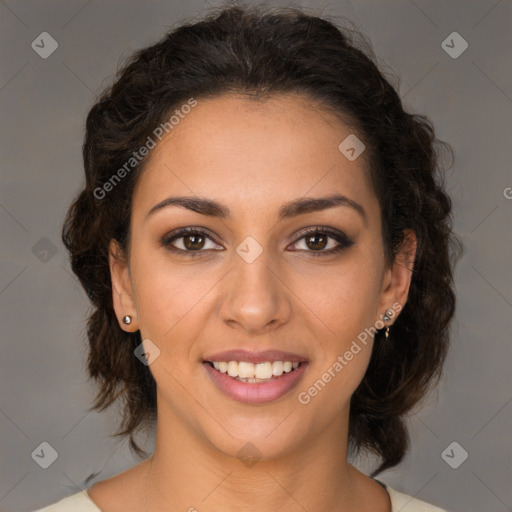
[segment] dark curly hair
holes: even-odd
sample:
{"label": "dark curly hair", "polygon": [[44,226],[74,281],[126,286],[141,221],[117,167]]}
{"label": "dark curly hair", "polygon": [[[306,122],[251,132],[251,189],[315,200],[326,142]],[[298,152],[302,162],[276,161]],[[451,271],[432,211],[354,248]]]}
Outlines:
{"label": "dark curly hair", "polygon": [[389,341],[375,344],[367,372],[351,399],[349,427],[349,450],[356,455],[363,449],[382,458],[372,476],[401,462],[410,444],[404,416],[438,384],[449,346],[449,324],[455,309],[453,269],[462,244],[452,230],[451,203],[443,182],[440,147],[454,154],[449,145],[435,138],[433,126],[427,117],[406,112],[393,86],[386,80],[367,39],[354,28],[339,28],[332,22],[292,7],[267,10],[235,6],[212,11],[205,18],[173,28],[159,42],[136,52],[118,73],[113,84],[102,93],[87,116],[83,156],[87,182],[70,207],[62,231],[63,241],[70,254],[72,269],[78,277],[94,307],[86,323],[89,344],[88,371],[99,387],[92,409],[102,411],[121,398],[124,404],[124,413],[116,436],[129,436],[131,449],[141,456],[147,455],[134,440],[134,434],[156,420],[156,384],[148,366],[142,365],[132,352],[141,342],[140,332],[128,333],[120,328],[113,307],[108,252],[110,240],[117,240],[126,254],[128,248],[131,199],[135,184],[150,155],[146,156],[114,184],[112,178],[154,134],[155,127],[168,120],[173,111],[192,97],[199,99],[233,93],[257,98],[280,94],[297,93],[340,117],[361,135],[367,150],[368,171],[382,211],[382,235],[388,264],[403,246],[405,229],[414,231],[418,242],[408,300],[391,329]]}

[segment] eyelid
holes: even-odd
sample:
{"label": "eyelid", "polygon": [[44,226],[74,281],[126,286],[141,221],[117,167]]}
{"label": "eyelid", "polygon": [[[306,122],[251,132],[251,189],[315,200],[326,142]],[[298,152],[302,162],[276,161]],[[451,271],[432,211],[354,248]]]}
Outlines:
{"label": "eyelid", "polygon": [[296,244],[306,237],[314,235],[318,233],[325,235],[329,238],[334,239],[338,245],[334,248],[328,250],[318,251],[309,250],[304,252],[314,255],[329,255],[338,252],[355,244],[355,241],[350,237],[340,230],[326,226],[315,225],[303,229],[298,233],[294,235],[295,240],[292,244]]}
{"label": "eyelid", "polygon": [[[199,227],[185,227],[179,228],[163,236],[160,241],[161,245],[165,247],[170,246],[172,242],[188,235],[195,235],[193,234],[201,235],[218,245],[223,245],[216,239],[218,238],[214,235],[206,228],[198,226]],[[198,252],[205,252],[204,250],[198,251],[185,251],[178,249],[175,250],[178,252],[185,252],[189,253]]]}
{"label": "eyelid", "polygon": [[301,238],[309,234],[313,234],[319,232],[337,236],[342,237],[349,239],[349,238],[343,231],[327,226],[317,225],[313,225],[301,229],[299,232],[294,234],[293,237],[295,239]]}
{"label": "eyelid", "polygon": [[[354,240],[347,236],[343,231],[326,226],[307,226],[292,236],[294,240],[291,245],[297,244],[308,235],[323,234],[337,242],[337,246],[328,250],[322,250],[318,251],[310,250],[298,250],[298,252],[304,252],[315,256],[330,255],[341,251],[355,244]],[[195,256],[204,253],[209,253],[212,249],[185,250],[174,247],[171,243],[188,235],[198,235],[203,236],[218,245],[223,246],[212,233],[207,228],[201,227],[189,227],[177,228],[172,232],[165,235],[161,238],[160,242],[162,246],[171,252],[178,254]],[[215,251],[220,252],[220,250],[214,249]]]}

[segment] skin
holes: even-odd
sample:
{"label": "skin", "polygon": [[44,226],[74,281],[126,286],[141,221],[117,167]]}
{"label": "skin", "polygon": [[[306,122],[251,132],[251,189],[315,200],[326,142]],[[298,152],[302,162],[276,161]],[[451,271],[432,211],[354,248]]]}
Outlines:
{"label": "skin", "polygon": [[[373,326],[392,305],[406,303],[415,251],[415,236],[408,232],[409,250],[399,253],[391,267],[385,264],[379,204],[366,175],[366,154],[351,162],[338,151],[338,144],[354,131],[304,97],[289,94],[257,101],[233,94],[202,101],[155,148],[134,192],[129,253],[125,258],[115,243],[111,244],[110,258],[114,306],[122,329],[132,332],[140,328],[142,339],[150,339],[162,352],[149,366],[157,384],[158,416],[154,456],[126,472],[90,487],[89,497],[105,512],[162,510],[237,511],[390,512],[391,506],[387,491],[347,462],[349,403],[369,364],[373,339],[305,406],[296,397],[319,379],[365,328]],[[214,352],[241,347],[254,352],[274,348],[305,355],[310,363],[298,387],[277,401],[259,405],[242,404],[227,397],[213,385],[202,364],[203,357]],[[338,206],[278,221],[280,206],[305,196],[319,198],[335,193],[344,195],[364,207],[365,218],[349,206]],[[231,219],[219,219],[171,205],[147,217],[150,210],[168,196],[201,196],[220,202],[231,211]],[[161,238],[181,227],[196,227],[217,239],[193,245],[203,251],[198,257],[174,254],[160,243]],[[313,256],[339,244],[331,237],[325,245],[308,244],[302,233],[316,225],[344,232],[355,243],[336,254]],[[264,250],[250,265],[235,250],[250,235]],[[241,463],[236,454],[249,441],[258,448],[262,458],[250,468]],[[175,247],[185,250],[186,238],[173,241]],[[128,313],[133,323],[126,327],[121,320]]]}

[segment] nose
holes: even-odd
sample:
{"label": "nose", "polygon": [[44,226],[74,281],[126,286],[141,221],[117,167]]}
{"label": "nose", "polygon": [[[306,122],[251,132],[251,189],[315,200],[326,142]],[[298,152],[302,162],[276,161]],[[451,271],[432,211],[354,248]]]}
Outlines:
{"label": "nose", "polygon": [[247,261],[237,254],[233,255],[233,267],[228,276],[222,297],[220,316],[230,327],[240,329],[251,335],[262,334],[288,322],[292,312],[289,289],[286,285],[286,279],[278,262],[273,261],[268,250],[264,250],[252,263]]}

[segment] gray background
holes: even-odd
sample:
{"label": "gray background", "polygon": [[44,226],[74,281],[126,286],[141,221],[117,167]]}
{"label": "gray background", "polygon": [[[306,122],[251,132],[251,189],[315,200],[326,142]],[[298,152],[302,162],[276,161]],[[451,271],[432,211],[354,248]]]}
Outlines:
{"label": "gray background", "polygon": [[[0,289],[1,340],[0,407],[0,509],[5,512],[33,510],[86,487],[84,480],[90,473],[102,471],[92,482],[103,480],[137,463],[126,444],[108,436],[117,424],[117,411],[87,414],[94,390],[85,373],[84,321],[89,303],[71,272],[60,238],[61,222],[72,197],[82,184],[81,148],[84,119],[97,93],[109,83],[120,61],[133,50],[158,40],[168,28],[190,15],[201,15],[209,4],[199,1],[102,2],[98,1],[6,1],[0,2],[1,81],[0,88],[2,169],[0,195],[1,256]],[[439,390],[411,420],[412,451],[402,466],[377,476],[396,489],[455,511],[512,511],[510,430],[512,405],[511,364],[512,253],[511,238],[512,200],[510,162],[512,158],[511,1],[348,1],[318,2],[315,13],[347,16],[371,39],[382,64],[399,76],[399,91],[407,109],[428,115],[434,123],[438,137],[452,144],[457,162],[448,174],[449,190],[455,203],[456,229],[467,247],[457,269],[458,311],[453,330],[453,346]],[[59,47],[47,60],[40,57],[30,45],[45,30],[57,40]],[[45,440],[58,452],[58,459],[47,469],[42,469],[30,455]],[[440,455],[455,440],[470,456],[458,469],[452,469]],[[467,50],[455,60],[440,45],[455,30],[470,44]],[[364,470],[371,460],[356,463]],[[296,4],[315,6],[313,1]],[[151,435],[145,446],[152,448]]]}

